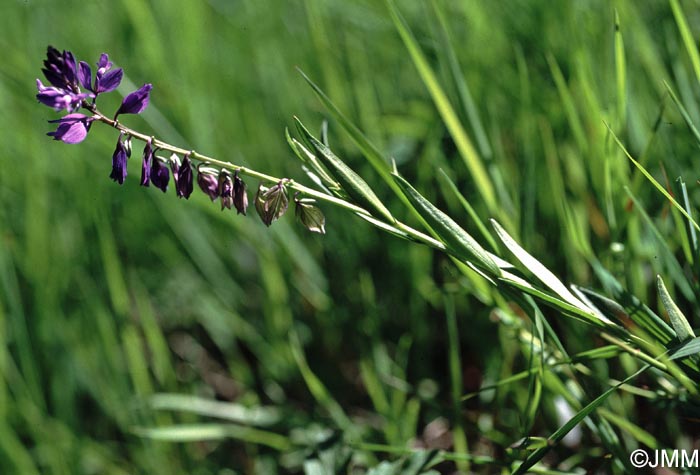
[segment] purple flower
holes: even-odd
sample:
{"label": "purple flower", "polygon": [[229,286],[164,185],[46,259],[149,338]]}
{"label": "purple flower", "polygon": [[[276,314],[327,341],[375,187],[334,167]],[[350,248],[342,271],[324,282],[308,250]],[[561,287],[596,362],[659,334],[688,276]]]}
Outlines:
{"label": "purple flower", "polygon": [[92,75],[90,66],[84,61],[80,61],[78,67],[77,74],[81,85],[86,89],[93,92],[92,83]]}
{"label": "purple flower", "polygon": [[150,171],[150,179],[154,186],[160,189],[164,192],[166,192],[170,177],[170,173],[168,168],[158,157],[154,155]]}
{"label": "purple flower", "polygon": [[36,97],[40,102],[58,111],[59,110],[65,109],[69,112],[73,112],[80,108],[82,102],[85,98],[90,97],[90,94],[73,92],[69,90],[61,88],[49,86],[44,86],[42,82],[37,78],[37,88],[39,92]]}
{"label": "purple flower", "polygon": [[49,121],[50,122],[59,124],[55,131],[47,133],[47,135],[54,137],[54,140],[59,140],[65,143],[70,144],[78,143],[84,140],[89,130],[91,123],[94,119],[79,113],[74,113],[65,116],[61,119]]}
{"label": "purple flower", "polygon": [[47,80],[56,88],[62,89],[66,89],[72,92],[76,93],[80,92],[78,84],[76,80],[78,67],[77,63],[72,53],[64,50],[62,53],[50,45],[47,49],[47,58],[44,62],[44,67],[42,71]]}
{"label": "purple flower", "polygon": [[95,88],[95,93],[98,94],[112,91],[118,87],[123,77],[123,70],[119,68],[110,71],[112,65],[107,54],[103,52],[97,64],[98,68],[96,73]]}
{"label": "purple flower", "polygon": [[242,214],[246,215],[246,209],[248,205],[248,198],[245,184],[239,177],[237,171],[234,175],[233,188],[233,201],[235,206],[237,210],[237,214]]}
{"label": "purple flower", "polygon": [[188,199],[193,190],[193,180],[192,163],[189,157],[189,153],[183,157],[183,160],[178,172],[176,180],[176,191],[178,197]]}
{"label": "purple flower", "polygon": [[111,179],[118,182],[120,185],[123,184],[127,175],[127,161],[128,157],[126,148],[122,138],[123,134],[120,134],[112,160],[112,171],[110,175]]}
{"label": "purple flower", "polygon": [[143,85],[141,88],[129,94],[124,98],[120,107],[115,115],[115,119],[121,114],[125,113],[134,114],[138,114],[144,111],[148,105],[150,92],[153,86],[149,83]]}
{"label": "purple flower", "polygon": [[222,211],[225,208],[231,209],[233,202],[233,182],[230,175],[227,171],[223,171],[221,175],[219,183],[219,193],[221,197],[221,207]]}
{"label": "purple flower", "polygon": [[218,178],[216,170],[203,167],[197,167],[197,182],[201,190],[210,197],[211,201],[215,201],[219,195],[219,189]]}
{"label": "purple flower", "polygon": [[152,147],[152,141],[148,140],[144,148],[142,164],[141,185],[148,187],[150,182],[150,177],[154,159],[154,153]]}

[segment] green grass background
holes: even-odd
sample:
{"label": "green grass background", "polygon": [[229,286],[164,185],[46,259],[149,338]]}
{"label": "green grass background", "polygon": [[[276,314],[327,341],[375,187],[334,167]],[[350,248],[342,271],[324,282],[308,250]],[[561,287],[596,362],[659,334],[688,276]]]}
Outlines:
{"label": "green grass background", "polygon": [[[675,273],[648,223],[629,203],[626,186],[641,200],[669,250],[687,268],[688,251],[663,197],[634,171],[608,133],[606,123],[664,185],[681,175],[689,186],[691,203],[697,203],[697,142],[666,93],[666,80],[697,124],[700,120],[698,76],[668,1],[437,2],[450,35],[446,43],[437,12],[426,2],[397,1],[496,186],[497,210],[487,209],[382,2],[321,0],[93,1],[4,0],[0,6],[0,128],[3,132],[0,187],[0,472],[10,474],[214,474],[298,472],[303,455],[283,448],[298,430],[353,425],[362,440],[404,448],[423,436],[426,425],[442,416],[449,428],[463,427],[472,451],[506,460],[506,448],[527,434],[547,436],[560,426],[554,402],[563,391],[548,387],[532,417],[527,414],[530,389],[526,380],[455,408],[452,399],[526,368],[529,360],[511,327],[488,317],[500,298],[482,281],[464,277],[441,253],[388,236],[345,212],[325,207],[327,236],[307,233],[289,214],[267,230],[256,215],[234,216],[198,192],[188,201],[138,186],[140,159],[130,159],[128,181],[121,187],[108,179],[116,134],[98,124],[80,146],[53,143],[45,135],[57,114],[36,102],[34,82],[49,43],[93,64],[103,51],[126,73],[119,92],[125,94],[146,82],[153,82],[150,108],[140,117],[123,117],[123,122],[174,144],[275,175],[308,182],[283,137],[295,114],[316,132],[328,114],[294,67],[302,68],[426,196],[477,234],[454,195],[442,193],[437,168],[444,168],[483,218],[498,217],[525,248],[565,281],[600,288],[589,264],[593,254],[633,293],[656,310],[655,273]],[[154,410],[147,402],[154,393],[188,394],[257,406],[275,406],[286,415],[269,433],[240,435],[206,442],[170,442],[138,437],[133,428],[207,421],[186,412]],[[612,397],[609,408],[648,431],[665,448],[693,439],[692,423],[675,413],[676,406],[623,395]],[[416,225],[335,122],[329,122],[329,144],[372,185],[393,212]],[[588,327],[558,318],[553,310],[546,314],[570,354],[602,345]],[[608,378],[624,378],[635,365],[629,358],[591,362],[592,379],[585,384],[590,399],[601,393]],[[670,287],[694,327],[697,322],[697,283],[691,279],[686,290]],[[582,465],[608,467],[598,440],[584,432]],[[700,29],[700,11],[694,1],[679,1],[693,35]],[[355,447],[355,458],[369,466],[388,455]],[[313,392],[298,350],[302,347],[308,367],[328,391]],[[625,61],[615,54],[615,11],[619,14]],[[102,99],[100,108],[109,113],[119,105],[119,93]],[[635,447],[638,440],[616,425],[625,448]],[[454,51],[460,74],[451,70],[449,51]],[[562,448],[555,453],[561,459],[573,454]]]}

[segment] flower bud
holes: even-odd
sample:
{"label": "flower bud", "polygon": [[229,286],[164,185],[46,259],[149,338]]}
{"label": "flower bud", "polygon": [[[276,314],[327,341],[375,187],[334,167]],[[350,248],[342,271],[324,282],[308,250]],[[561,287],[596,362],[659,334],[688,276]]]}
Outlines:
{"label": "flower bud", "polygon": [[123,184],[127,175],[127,163],[128,155],[123,139],[122,141],[123,134],[120,134],[112,160],[112,171],[109,177],[120,184]]}
{"label": "flower bud", "polygon": [[245,183],[239,177],[237,171],[234,175],[233,184],[233,197],[234,205],[237,210],[237,214],[242,214],[246,215],[246,211],[248,204],[248,198]]}
{"label": "flower bud", "polygon": [[221,208],[222,212],[225,208],[231,209],[233,202],[233,184],[230,173],[224,169],[220,175],[219,182],[219,188],[218,190],[221,197]]}
{"label": "flower bud", "polygon": [[188,153],[183,158],[182,163],[179,169],[176,184],[177,197],[188,199],[193,190],[193,177],[192,164]]}
{"label": "flower bud", "polygon": [[211,201],[215,201],[219,195],[219,183],[218,173],[215,169],[203,167],[197,167],[197,183],[201,190],[210,197]]}

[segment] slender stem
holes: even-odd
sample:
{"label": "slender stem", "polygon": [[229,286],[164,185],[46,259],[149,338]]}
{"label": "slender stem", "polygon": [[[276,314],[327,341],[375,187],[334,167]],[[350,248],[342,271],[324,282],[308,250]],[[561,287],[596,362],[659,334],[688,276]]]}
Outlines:
{"label": "slender stem", "polygon": [[[265,182],[279,183],[282,179],[253,170],[249,168],[213,158],[195,151],[181,148],[170,144],[154,137],[139,132],[124,125],[117,120],[111,119],[98,110],[95,105],[84,101],[82,106],[93,114],[93,119],[106,124],[123,133],[145,142],[150,140],[154,148],[182,155],[189,154],[190,158],[200,161],[206,164],[238,172],[239,174],[258,179]],[[300,184],[290,179],[284,179],[286,185],[289,189],[351,211],[360,215],[373,216],[367,210],[342,199]],[[397,221],[393,225],[412,239],[439,250],[445,251],[445,244],[403,223]]]}

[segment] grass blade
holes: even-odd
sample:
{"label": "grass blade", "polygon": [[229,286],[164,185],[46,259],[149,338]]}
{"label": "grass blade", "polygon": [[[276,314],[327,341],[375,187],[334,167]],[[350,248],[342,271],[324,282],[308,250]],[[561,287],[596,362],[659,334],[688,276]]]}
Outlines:
{"label": "grass blade", "polygon": [[670,201],[672,205],[680,211],[696,229],[700,231],[700,227],[697,223],[675,199],[670,194],[642,165],[631,156],[620,140],[607,123],[605,124],[615,141],[622,150],[626,156],[659,191]]}
{"label": "grass blade", "polygon": [[672,326],[680,342],[684,342],[689,339],[695,337],[694,332],[686,318],[677,306],[671,297],[661,277],[657,275],[657,284],[658,290],[662,303],[668,314]]}
{"label": "grass blade", "polygon": [[473,177],[476,186],[490,213],[497,214],[499,208],[496,201],[494,189],[491,179],[487,173],[482,161],[470,139],[459,120],[445,93],[439,84],[437,78],[404,19],[401,16],[392,0],[385,0],[394,24],[406,47],[444,122],[451,135],[460,154]]}

